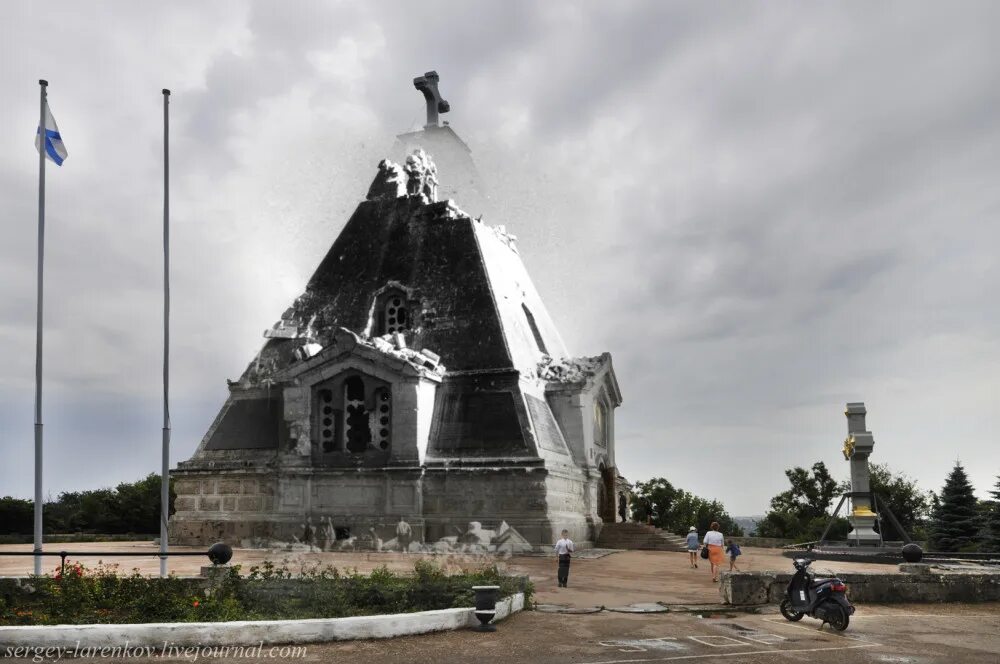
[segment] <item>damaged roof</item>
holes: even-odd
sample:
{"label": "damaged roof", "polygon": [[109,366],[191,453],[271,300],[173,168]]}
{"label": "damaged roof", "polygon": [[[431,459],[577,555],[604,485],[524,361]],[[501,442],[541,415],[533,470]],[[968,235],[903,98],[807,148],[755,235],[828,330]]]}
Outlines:
{"label": "damaged roof", "polygon": [[267,341],[244,373],[240,383],[255,384],[268,381],[312,353],[307,347],[316,344],[325,349],[342,328],[367,343],[381,345],[379,341],[363,339],[372,329],[375,298],[388,287],[396,285],[412,299],[411,326],[404,334],[407,351],[431,350],[453,372],[514,369],[528,376],[545,356],[566,356],[566,348],[515,247],[515,238],[502,227],[492,227],[466,214],[452,201],[433,201],[432,185],[422,181],[420,188],[412,187],[412,174],[402,167],[384,159],[370,188],[368,200],[361,202],[310,279],[305,291],[265,334]]}

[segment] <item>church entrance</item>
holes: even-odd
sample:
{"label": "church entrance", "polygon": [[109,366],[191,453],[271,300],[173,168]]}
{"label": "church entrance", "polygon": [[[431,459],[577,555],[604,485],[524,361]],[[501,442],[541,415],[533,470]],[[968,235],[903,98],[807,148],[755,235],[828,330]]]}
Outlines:
{"label": "church entrance", "polygon": [[616,510],[615,469],[601,464],[599,468],[601,481],[600,484],[598,498],[598,513],[604,522],[613,524],[616,520]]}

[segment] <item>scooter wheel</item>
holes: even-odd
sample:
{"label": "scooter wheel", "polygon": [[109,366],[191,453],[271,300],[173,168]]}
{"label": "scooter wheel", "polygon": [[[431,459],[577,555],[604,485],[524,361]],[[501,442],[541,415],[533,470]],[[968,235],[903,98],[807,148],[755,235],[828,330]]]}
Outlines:
{"label": "scooter wheel", "polygon": [[828,620],[832,628],[838,631],[842,631],[846,630],[849,624],[849,616],[842,606],[838,605],[835,609],[831,610]]}
{"label": "scooter wheel", "polygon": [[782,615],[786,620],[794,622],[801,620],[805,614],[793,611],[792,609],[790,600],[786,599],[780,603],[780,611]]}

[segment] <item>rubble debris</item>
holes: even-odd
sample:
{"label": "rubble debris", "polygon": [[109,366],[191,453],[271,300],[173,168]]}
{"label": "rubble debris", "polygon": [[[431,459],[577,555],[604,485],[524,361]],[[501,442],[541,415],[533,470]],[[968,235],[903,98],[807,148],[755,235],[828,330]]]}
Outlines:
{"label": "rubble debris", "polygon": [[274,338],[293,339],[298,336],[298,327],[295,322],[282,319],[275,323],[273,327],[264,331],[263,336],[269,339]]}
{"label": "rubble debris", "polygon": [[417,149],[407,158],[404,169],[407,179],[406,186],[407,194],[411,196],[419,196],[423,198],[425,203],[432,203],[437,202],[437,191],[438,183],[436,166],[430,157],[421,149]]}
{"label": "rubble debris", "polygon": [[269,339],[287,339],[306,338],[311,340],[315,340],[315,335],[313,327],[316,316],[312,316],[309,321],[305,324],[295,307],[291,307],[284,312],[280,320],[274,324],[271,328],[264,331],[263,336]]}
{"label": "rubble debris", "polygon": [[476,521],[470,522],[462,534],[443,537],[434,542],[422,542],[415,540],[400,542],[399,535],[383,541],[376,526],[369,527],[366,533],[335,540],[332,517],[320,517],[320,529],[314,532],[311,527],[311,520],[299,527],[303,529],[302,535],[292,534],[290,542],[266,538],[254,538],[242,541],[244,546],[301,552],[334,551],[364,551],[387,552],[404,550],[411,553],[466,554],[479,554],[507,556],[533,552],[534,548],[528,540],[504,520],[494,529],[483,528],[482,522]]}
{"label": "rubble debris", "polygon": [[498,238],[509,248],[516,253],[517,249],[516,244],[517,236],[508,232],[505,225],[492,226],[491,229]]}
{"label": "rubble debris", "polygon": [[423,365],[424,366],[430,369],[436,369],[440,363],[440,355],[426,349],[421,349],[420,354],[424,358]]}
{"label": "rubble debris", "polygon": [[553,358],[546,356],[538,364],[537,374],[540,379],[550,382],[563,383],[580,383],[590,379],[610,361],[610,356],[607,352],[599,356],[570,358]]}
{"label": "rubble debris", "polygon": [[300,361],[304,361],[316,355],[322,350],[322,346],[320,344],[313,342],[308,342],[294,351],[294,357]]}
{"label": "rubble debris", "polygon": [[383,159],[378,165],[378,171],[368,191],[367,200],[390,200],[407,195],[406,175],[401,166],[387,159]]}
{"label": "rubble debris", "polygon": [[[387,334],[382,336],[369,338],[360,336],[344,328],[339,328],[335,336],[348,335],[354,338],[355,343],[377,350],[382,353],[405,361],[439,375],[444,375],[447,370],[445,366],[440,364],[440,358],[434,353],[425,349],[419,351],[407,347],[404,336],[400,333]],[[430,356],[437,357],[437,362],[428,362]]]}

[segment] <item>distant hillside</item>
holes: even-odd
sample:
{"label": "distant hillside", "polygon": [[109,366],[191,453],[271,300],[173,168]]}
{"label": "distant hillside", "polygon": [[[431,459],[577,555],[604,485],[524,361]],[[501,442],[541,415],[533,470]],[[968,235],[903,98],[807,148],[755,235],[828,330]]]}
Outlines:
{"label": "distant hillside", "polygon": [[756,528],[756,523],[764,518],[763,514],[756,516],[736,516],[731,518],[741,527],[746,535],[749,536],[753,535]]}

